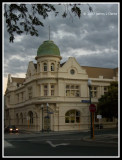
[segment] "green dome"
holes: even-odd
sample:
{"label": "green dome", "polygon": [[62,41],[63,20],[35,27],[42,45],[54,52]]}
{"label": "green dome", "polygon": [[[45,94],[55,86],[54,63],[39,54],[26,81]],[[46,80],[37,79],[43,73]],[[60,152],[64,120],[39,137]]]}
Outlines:
{"label": "green dome", "polygon": [[49,41],[44,41],[42,45],[41,44],[37,51],[37,56],[51,55],[53,55],[60,56],[60,52],[58,46],[57,48],[57,44],[56,46],[53,41],[47,40]]}

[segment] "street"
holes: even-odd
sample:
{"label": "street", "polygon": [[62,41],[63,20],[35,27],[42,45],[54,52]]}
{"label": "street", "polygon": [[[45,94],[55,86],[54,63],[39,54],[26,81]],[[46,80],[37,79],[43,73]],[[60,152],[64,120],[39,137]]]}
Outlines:
{"label": "street", "polygon": [[[23,133],[19,133],[18,135],[9,135],[11,134],[5,135],[5,142],[7,145],[6,144],[4,150],[4,154],[5,158],[7,156],[32,156],[36,157],[41,156],[50,156],[48,157],[55,156],[76,156],[74,157],[81,156],[118,156],[118,143],[108,142],[104,142],[88,141],[84,140],[84,136],[88,136],[89,134],[89,132],[79,132],[81,133],[64,134],[50,135],[46,134],[42,136],[41,134],[34,134],[27,136],[27,134]],[[109,133],[108,131],[107,135]]]}

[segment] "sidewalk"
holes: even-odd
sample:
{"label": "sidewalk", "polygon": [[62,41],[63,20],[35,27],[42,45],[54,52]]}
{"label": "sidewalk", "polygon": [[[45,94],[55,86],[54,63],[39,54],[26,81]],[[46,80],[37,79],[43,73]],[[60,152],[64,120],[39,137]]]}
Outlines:
{"label": "sidewalk", "polygon": [[87,132],[90,130],[78,131],[42,131],[44,132],[40,131],[33,131],[21,130],[20,133],[23,133],[28,134],[26,133],[33,134],[37,134],[45,136],[46,135],[57,135],[70,134],[79,133],[83,132]]}
{"label": "sidewalk", "polygon": [[92,140],[90,136],[87,136],[83,138],[84,141],[95,142],[100,142],[107,143],[111,143],[118,144],[118,134],[104,134],[100,135],[94,135],[94,137]]}

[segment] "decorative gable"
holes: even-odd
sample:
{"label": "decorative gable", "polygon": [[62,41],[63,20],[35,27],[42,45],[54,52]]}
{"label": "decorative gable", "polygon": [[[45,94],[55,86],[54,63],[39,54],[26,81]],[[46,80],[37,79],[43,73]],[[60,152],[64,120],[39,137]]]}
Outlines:
{"label": "decorative gable", "polygon": [[83,78],[88,78],[88,76],[85,70],[85,69],[82,68],[79,64],[74,57],[69,57],[68,61],[65,63],[64,63],[62,67],[60,67],[58,75],[59,75],[59,77],[69,78],[74,79],[83,79],[81,78],[85,79]]}
{"label": "decorative gable", "polygon": [[36,72],[36,69],[33,62],[31,61],[30,60],[28,67],[26,76],[29,77],[33,76]]}

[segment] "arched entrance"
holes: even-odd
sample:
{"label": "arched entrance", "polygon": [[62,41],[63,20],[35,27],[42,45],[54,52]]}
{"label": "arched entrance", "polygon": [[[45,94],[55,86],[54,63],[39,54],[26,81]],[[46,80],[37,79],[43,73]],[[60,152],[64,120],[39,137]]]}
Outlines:
{"label": "arched entrance", "polygon": [[44,131],[50,131],[51,130],[50,125],[50,116],[45,116],[44,119]]}
{"label": "arched entrance", "polygon": [[17,112],[16,117],[16,125],[19,125],[19,116]]}
{"label": "arched entrance", "polygon": [[23,115],[24,114],[20,113],[20,120],[21,126],[23,123]]}
{"label": "arched entrance", "polygon": [[53,130],[53,110],[49,107],[47,110],[46,106],[43,111],[44,112],[43,117],[43,130],[45,131],[49,131]]}
{"label": "arched entrance", "polygon": [[31,111],[29,111],[27,115],[28,128],[30,128],[33,124],[33,112]]}

